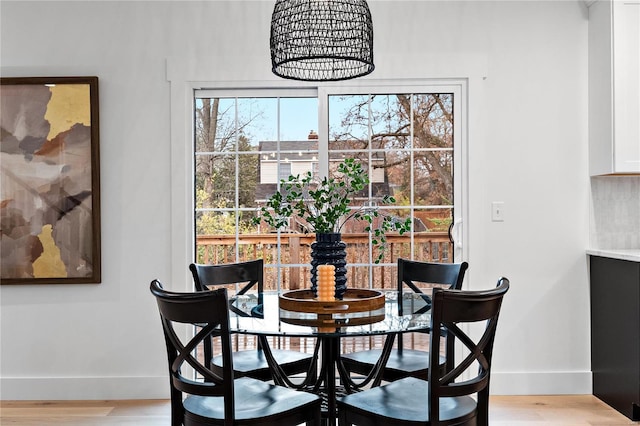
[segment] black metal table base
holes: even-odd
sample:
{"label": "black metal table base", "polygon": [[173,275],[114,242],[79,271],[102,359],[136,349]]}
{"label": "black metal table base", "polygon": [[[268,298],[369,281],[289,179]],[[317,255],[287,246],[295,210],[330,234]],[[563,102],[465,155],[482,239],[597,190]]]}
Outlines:
{"label": "black metal table base", "polygon": [[[271,368],[274,382],[279,385],[310,392],[322,396],[323,425],[336,426],[337,412],[336,401],[338,396],[359,392],[368,385],[377,386],[381,383],[382,372],[390,354],[396,336],[392,334],[386,338],[381,357],[370,373],[358,383],[353,380],[341,361],[340,354],[340,335],[317,335],[318,340],[314,352],[314,360],[304,380],[297,384],[291,381],[277,364],[271,352],[266,338],[261,336],[264,353]],[[320,372],[317,371],[317,361],[320,354]],[[336,384],[339,377],[340,385]]]}

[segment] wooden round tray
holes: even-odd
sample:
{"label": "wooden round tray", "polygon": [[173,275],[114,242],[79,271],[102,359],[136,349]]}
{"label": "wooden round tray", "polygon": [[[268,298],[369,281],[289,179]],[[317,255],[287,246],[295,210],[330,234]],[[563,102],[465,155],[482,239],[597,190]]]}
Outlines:
{"label": "wooden round tray", "polygon": [[351,318],[335,318],[330,314],[319,314],[317,318],[306,318],[280,317],[281,321],[289,324],[307,326],[317,327],[321,329],[338,329],[343,327],[365,325],[375,323],[385,319],[385,313],[383,312],[376,315]]}
{"label": "wooden round tray", "polygon": [[336,313],[342,313],[363,312],[376,310],[384,307],[385,301],[384,294],[378,291],[365,289],[347,289],[342,300],[328,301],[320,301],[314,298],[313,290],[307,289],[305,290],[294,290],[283,293],[279,297],[279,303],[280,309],[297,312],[325,314]]}

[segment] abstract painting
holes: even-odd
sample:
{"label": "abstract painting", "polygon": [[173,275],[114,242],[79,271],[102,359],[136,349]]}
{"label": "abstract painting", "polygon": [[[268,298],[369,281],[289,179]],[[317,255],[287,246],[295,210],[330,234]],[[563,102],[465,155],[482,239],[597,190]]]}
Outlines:
{"label": "abstract painting", "polygon": [[13,78],[0,78],[0,284],[60,284],[99,283],[101,278],[100,233],[98,77],[17,77]]}

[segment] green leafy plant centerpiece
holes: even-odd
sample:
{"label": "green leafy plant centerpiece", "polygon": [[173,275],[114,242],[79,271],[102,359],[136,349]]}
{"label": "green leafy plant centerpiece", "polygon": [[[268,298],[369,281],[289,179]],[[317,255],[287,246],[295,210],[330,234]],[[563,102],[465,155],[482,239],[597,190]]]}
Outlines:
{"label": "green leafy plant centerpiece", "polygon": [[[311,231],[316,232],[316,242],[312,244],[312,264],[311,275],[312,289],[316,291],[316,266],[320,264],[334,264],[336,268],[336,297],[340,300],[346,289],[346,253],[343,249],[347,247],[340,239],[341,230],[345,223],[351,220],[365,221],[365,231],[372,233],[372,243],[379,251],[374,263],[379,263],[383,258],[387,245],[385,232],[396,231],[402,234],[410,230],[411,218],[401,221],[394,217],[384,214],[375,206],[350,206],[352,199],[369,184],[369,178],[361,164],[353,159],[346,159],[338,165],[336,175],[317,181],[310,171],[303,175],[290,176],[281,181],[281,189],[273,194],[261,209],[261,217],[254,218],[254,223],[258,224],[263,220],[275,229],[287,228],[291,217],[296,216],[307,223]],[[390,195],[386,195],[381,200],[382,204],[395,203],[395,198]],[[322,247],[327,245],[330,252],[320,252]]]}

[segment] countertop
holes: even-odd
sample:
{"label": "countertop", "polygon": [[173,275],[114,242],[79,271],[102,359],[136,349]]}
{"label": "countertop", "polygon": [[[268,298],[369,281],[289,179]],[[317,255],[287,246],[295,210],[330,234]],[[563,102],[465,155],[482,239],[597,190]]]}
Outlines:
{"label": "countertop", "polygon": [[586,254],[590,255],[610,258],[622,260],[626,260],[636,262],[640,262],[640,249],[588,249]]}

